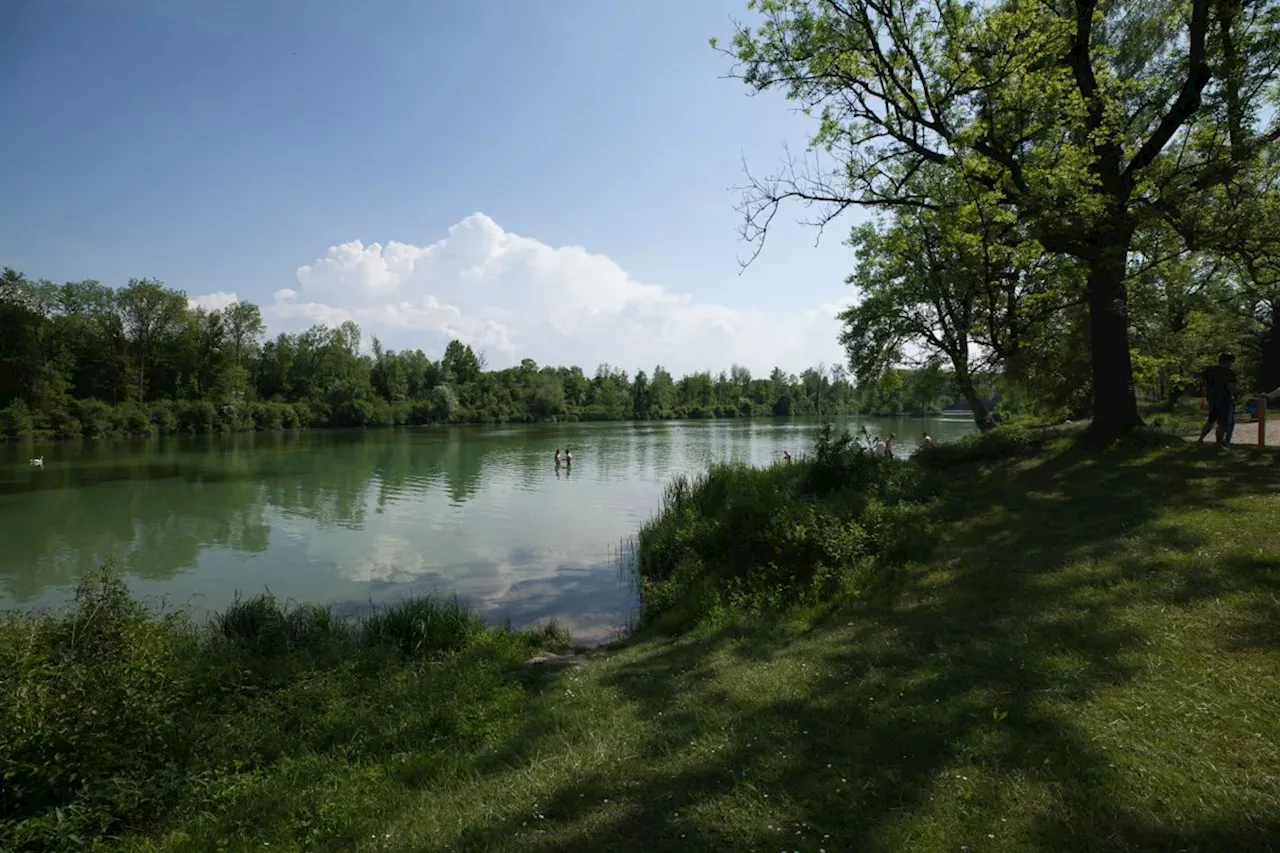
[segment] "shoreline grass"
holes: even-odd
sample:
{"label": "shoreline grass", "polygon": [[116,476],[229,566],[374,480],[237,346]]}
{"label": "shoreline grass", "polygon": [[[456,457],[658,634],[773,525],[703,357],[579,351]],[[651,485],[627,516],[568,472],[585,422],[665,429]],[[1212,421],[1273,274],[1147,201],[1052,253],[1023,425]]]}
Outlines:
{"label": "shoreline grass", "polygon": [[[201,765],[218,771],[172,776],[179,804],[102,836],[101,849],[141,850],[644,851],[678,850],[923,851],[1269,851],[1280,844],[1280,454],[1247,451],[1228,455],[1149,433],[1102,453],[1075,447],[1072,431],[999,430],[892,466],[860,458],[834,435],[809,460],[759,471],[727,467],[673,489],[669,506],[638,538],[636,562],[648,594],[646,614],[632,638],[591,651],[583,664],[557,669],[523,664],[538,638],[469,628],[467,619],[432,613],[433,644],[458,648],[423,657],[414,642],[299,662],[304,637],[327,631],[315,614],[274,621],[244,613],[211,644],[220,654],[207,659],[230,692],[234,715],[213,717]],[[122,736],[125,758],[145,752],[143,738]]]}
{"label": "shoreline grass", "polygon": [[[96,849],[139,832],[181,825],[163,844],[185,850],[188,840],[246,836],[313,849],[344,849],[362,840],[366,826],[379,825],[389,770],[412,785],[468,771],[471,750],[508,732],[525,689],[507,677],[536,651],[564,649],[569,639],[554,625],[522,632],[490,627],[455,599],[411,598],[358,617],[338,618],[325,606],[280,604],[268,594],[237,602],[201,627],[182,612],[155,614],[129,596],[121,580],[108,568],[84,578],[70,609],[9,615],[0,621],[0,691],[9,699],[0,710],[0,850]],[[124,847],[161,843],[136,839]]]}

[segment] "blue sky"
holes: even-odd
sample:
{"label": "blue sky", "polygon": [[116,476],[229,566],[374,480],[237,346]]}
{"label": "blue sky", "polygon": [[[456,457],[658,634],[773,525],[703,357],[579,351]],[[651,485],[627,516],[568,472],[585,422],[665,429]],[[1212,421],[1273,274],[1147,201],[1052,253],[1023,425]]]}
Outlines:
{"label": "blue sky", "polygon": [[[728,64],[706,44],[746,13],[744,0],[387,2],[131,0],[12,0],[0,5],[0,95],[7,127],[0,137],[0,263],[53,280],[92,278],[117,286],[131,277],[155,277],[194,296],[221,292],[263,304],[273,329],[295,329],[318,319],[353,319],[395,345],[436,349],[451,334],[472,338],[498,365],[527,353],[540,360],[719,367],[738,359],[759,370],[776,360],[791,370],[839,357],[830,305],[851,295],[843,280],[852,265],[845,220],[814,248],[815,232],[793,224],[804,212],[793,208],[757,263],[739,277],[734,186],[742,181],[741,157],[762,170],[778,162],[786,142],[799,149],[810,126],[779,97],[750,98],[740,82],[722,79]],[[380,252],[392,241],[415,248],[390,267]],[[426,252],[466,219],[448,251]]]}

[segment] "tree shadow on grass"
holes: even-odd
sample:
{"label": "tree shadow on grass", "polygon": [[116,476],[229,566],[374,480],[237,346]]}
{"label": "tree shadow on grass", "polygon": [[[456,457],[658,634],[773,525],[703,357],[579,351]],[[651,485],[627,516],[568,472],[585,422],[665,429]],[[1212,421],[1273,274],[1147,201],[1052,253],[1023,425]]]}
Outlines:
{"label": "tree shadow on grass", "polygon": [[[651,721],[621,776],[615,771],[590,767],[540,805],[541,816],[496,820],[458,838],[460,849],[591,850],[919,850],[999,849],[1154,851],[1277,850],[1278,813],[1256,810],[1276,792],[1254,791],[1252,801],[1236,803],[1238,788],[1204,792],[1212,807],[1129,794],[1127,777],[1088,716],[1098,699],[1144,675],[1140,654],[1153,640],[1139,612],[1154,607],[1191,608],[1223,597],[1276,590],[1280,561],[1273,554],[1196,556],[1220,545],[1214,531],[1163,522],[1162,515],[1222,507],[1224,501],[1277,493],[1280,464],[1267,458],[1220,461],[1192,447],[1158,452],[1122,448],[1100,455],[1073,449],[1016,465],[956,468],[955,475],[971,477],[939,496],[932,567],[903,569],[892,587],[843,611],[805,636],[733,629],[660,642],[606,671],[605,682]],[[1221,655],[1274,644],[1275,610],[1250,610],[1217,649]],[[1173,773],[1165,753],[1147,758],[1152,773]],[[726,680],[727,667],[747,661],[758,668]],[[1172,750],[1195,735],[1182,730],[1162,744]],[[529,740],[513,743],[505,762],[527,753]]]}

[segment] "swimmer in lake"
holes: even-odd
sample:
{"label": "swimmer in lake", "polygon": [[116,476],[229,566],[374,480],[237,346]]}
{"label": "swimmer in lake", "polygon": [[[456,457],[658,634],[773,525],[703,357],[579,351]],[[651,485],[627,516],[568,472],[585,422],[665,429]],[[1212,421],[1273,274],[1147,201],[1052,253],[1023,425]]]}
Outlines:
{"label": "swimmer in lake", "polygon": [[565,458],[566,466],[571,466],[573,458],[571,452],[566,448],[565,454]]}
{"label": "swimmer in lake", "polygon": [[561,452],[558,447],[555,451],[554,457],[555,467],[559,468],[561,461]]}

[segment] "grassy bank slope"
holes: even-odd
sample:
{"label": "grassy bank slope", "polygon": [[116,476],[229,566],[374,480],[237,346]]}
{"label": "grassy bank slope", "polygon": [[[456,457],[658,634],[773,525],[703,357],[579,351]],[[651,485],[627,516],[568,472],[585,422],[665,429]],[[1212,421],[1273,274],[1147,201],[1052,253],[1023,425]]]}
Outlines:
{"label": "grassy bank slope", "polygon": [[184,613],[155,614],[130,598],[119,578],[106,571],[82,581],[74,607],[64,613],[10,615],[0,625],[0,851],[103,849],[107,848],[246,849],[275,843],[286,849],[340,850],[365,845],[403,792],[474,771],[473,761],[491,744],[505,742],[517,727],[526,692],[512,676],[535,651],[565,645],[554,629],[526,633],[489,628],[457,602],[416,599],[345,621],[315,606],[282,606],[267,596],[237,604],[208,625],[193,624]]}
{"label": "grassy bank slope", "polygon": [[[1267,851],[1280,843],[1280,454],[1222,453],[1190,446],[1120,448],[1101,454],[1074,450],[1064,438],[1039,446],[1005,435],[937,453],[919,467],[890,469],[838,453],[834,467],[712,474],[711,490],[687,483],[682,513],[658,519],[640,543],[653,604],[637,639],[563,671],[492,665],[473,703],[436,737],[427,725],[399,726],[413,702],[351,698],[350,724],[321,737],[330,714],[305,691],[295,696],[292,727],[313,732],[307,746],[264,773],[247,762],[242,785],[111,844],[128,849],[297,849],[589,851],[617,850]],[[726,555],[710,547],[729,531],[761,525],[763,507],[785,498],[788,520]],[[823,479],[833,470],[866,481],[870,495],[850,504],[851,484]],[[397,734],[382,747],[360,746],[345,759],[341,743]],[[788,574],[786,567],[806,556],[822,569]]]}
{"label": "grassy bank slope", "polygon": [[1280,456],[1221,456],[1195,447],[1123,448],[1100,455],[1073,450],[1063,441],[1019,452],[1017,442],[996,441],[996,460],[950,451],[935,458],[928,524],[907,524],[932,546],[888,581],[832,607],[800,604],[790,618],[755,626],[709,610],[699,626],[677,638],[651,637],[562,675],[548,689],[500,767],[463,785],[433,791],[388,827],[407,849],[524,850],[961,850],[1262,851],[1280,848]]}

